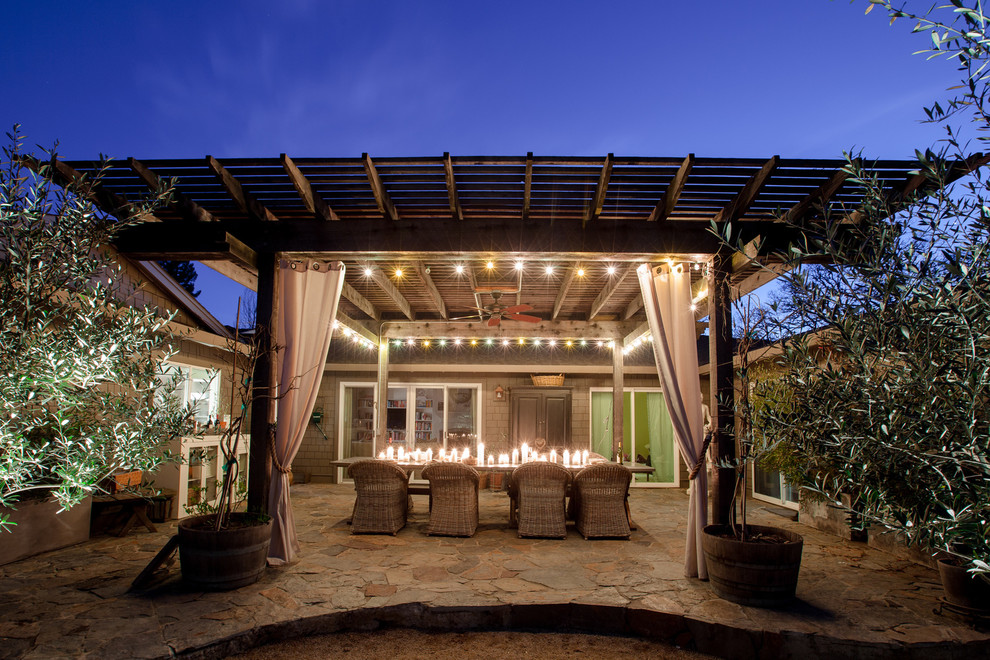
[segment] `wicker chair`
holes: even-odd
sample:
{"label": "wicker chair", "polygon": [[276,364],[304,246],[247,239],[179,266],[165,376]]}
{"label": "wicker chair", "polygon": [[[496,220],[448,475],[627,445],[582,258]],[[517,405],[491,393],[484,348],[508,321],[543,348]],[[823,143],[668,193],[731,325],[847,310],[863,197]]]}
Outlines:
{"label": "wicker chair", "polygon": [[518,506],[518,537],[547,537],[562,538],[566,536],[566,508],[565,504],[567,488],[571,480],[569,471],[560,465],[547,462],[530,462],[520,466],[511,472],[511,482],[509,487],[510,503],[510,518],[513,520]]}
{"label": "wicker chair", "polygon": [[601,463],[584,468],[575,477],[571,492],[571,513],[575,520],[577,530],[586,538],[628,538],[631,534],[629,522],[627,500],[632,473],[627,467],[613,463]]}
{"label": "wicker chair", "polygon": [[391,461],[370,459],[356,461],[349,466],[348,474],[354,481],[356,496],[351,525],[351,534],[365,533],[396,534],[406,523],[408,500],[408,478],[404,470]]}
{"label": "wicker chair", "polygon": [[479,472],[467,464],[453,462],[447,463],[434,462],[427,465],[422,472],[422,477],[430,482],[430,519],[426,534],[470,537],[476,532],[478,521]]}

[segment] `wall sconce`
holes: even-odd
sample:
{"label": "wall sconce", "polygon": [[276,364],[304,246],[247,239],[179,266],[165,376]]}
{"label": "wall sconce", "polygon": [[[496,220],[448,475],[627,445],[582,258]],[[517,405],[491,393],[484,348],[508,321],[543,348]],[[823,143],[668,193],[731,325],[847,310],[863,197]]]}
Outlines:
{"label": "wall sconce", "polygon": [[503,401],[505,397],[505,392],[503,388],[499,385],[494,389],[495,401]]}

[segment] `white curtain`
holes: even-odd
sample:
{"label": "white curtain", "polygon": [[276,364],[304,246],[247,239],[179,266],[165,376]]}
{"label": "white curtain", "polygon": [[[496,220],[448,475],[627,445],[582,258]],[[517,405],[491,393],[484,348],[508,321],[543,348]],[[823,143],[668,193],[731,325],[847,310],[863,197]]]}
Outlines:
{"label": "white curtain", "polygon": [[[691,295],[690,273],[679,266],[663,265],[652,268],[644,264],[637,271],[652,338],[655,359],[674,433],[674,437],[684,460],[691,469],[697,462],[704,443],[704,424],[698,368],[697,341]],[[707,522],[707,472],[703,469],[698,471],[696,478],[690,489],[689,509],[685,564],[685,576],[707,579],[707,571],[702,548],[702,532]]]}
{"label": "white curtain", "polygon": [[299,548],[289,496],[289,476],[292,462],[301,444],[316,400],[329,350],[337,308],[344,281],[344,267],[343,263],[300,260],[282,260],[279,265],[277,289],[278,302],[275,340],[280,348],[275,357],[275,370],[278,386],[277,417],[268,512],[274,518],[268,562],[274,565],[289,563],[294,560]]}

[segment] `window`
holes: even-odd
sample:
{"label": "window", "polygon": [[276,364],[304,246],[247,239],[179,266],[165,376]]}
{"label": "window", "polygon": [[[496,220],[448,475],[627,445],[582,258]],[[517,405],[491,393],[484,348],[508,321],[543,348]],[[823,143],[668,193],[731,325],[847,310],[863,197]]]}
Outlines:
{"label": "window", "polygon": [[216,421],[219,411],[220,371],[212,369],[173,364],[168,364],[168,371],[160,379],[165,389],[172,391],[182,405],[189,405],[193,412],[193,419],[198,425],[203,426]]}

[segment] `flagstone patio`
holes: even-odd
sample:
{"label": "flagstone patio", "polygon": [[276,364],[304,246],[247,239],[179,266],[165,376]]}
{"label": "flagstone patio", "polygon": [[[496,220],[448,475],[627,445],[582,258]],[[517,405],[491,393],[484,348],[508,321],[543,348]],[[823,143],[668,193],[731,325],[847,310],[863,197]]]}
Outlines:
{"label": "flagstone patio", "polygon": [[139,528],[123,538],[102,536],[80,545],[0,567],[0,658],[162,658],[175,657],[216,658],[269,641],[317,633],[397,627],[432,629],[544,629],[648,636],[716,655],[744,658],[770,657],[937,658],[990,656],[990,635],[936,613],[942,591],[935,571],[860,544],[845,541],[775,515],[756,503],[750,521],[791,528],[804,536],[805,546],[796,602],[784,609],[770,610],[740,606],[715,597],[705,582],[683,577],[682,563],[688,498],[682,490],[635,490],[631,497],[632,514],[639,527],[630,540],[585,540],[572,528],[564,540],[519,539],[507,525],[507,496],[501,492],[481,492],[481,525],[472,539],[426,537],[426,498],[419,496],[409,524],[396,536],[353,536],[346,522],[355,495],[349,485],[302,484],[291,489],[301,548],[300,562],[268,571],[259,583],[232,592],[204,593],[183,586],[176,563],[157,585],[142,593],[127,593],[130,583],[174,532],[175,523],[159,525],[157,534]]}

